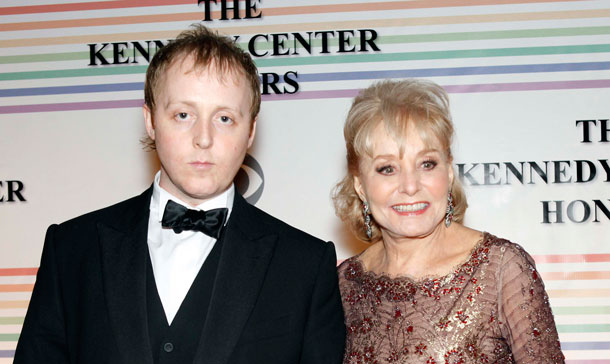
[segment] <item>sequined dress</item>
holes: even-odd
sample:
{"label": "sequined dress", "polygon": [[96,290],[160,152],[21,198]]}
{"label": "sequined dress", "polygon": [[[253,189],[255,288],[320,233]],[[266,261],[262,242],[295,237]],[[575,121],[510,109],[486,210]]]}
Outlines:
{"label": "sequined dress", "polygon": [[343,364],[424,363],[428,364],[489,363],[526,363],[539,364],[564,362],[553,317],[543,283],[535,268],[533,259],[518,245],[486,233],[473,250],[468,260],[443,277],[416,280],[406,277],[392,278],[366,271],[357,255],[345,261],[339,266],[339,278],[347,332],[346,350]]}

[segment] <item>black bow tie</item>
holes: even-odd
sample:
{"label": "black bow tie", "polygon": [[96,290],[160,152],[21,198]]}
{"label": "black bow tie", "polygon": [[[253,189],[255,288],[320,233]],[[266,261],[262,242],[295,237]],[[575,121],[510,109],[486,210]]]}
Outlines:
{"label": "black bow tie", "polygon": [[219,208],[206,211],[188,209],[185,207],[171,200],[167,201],[162,220],[162,226],[168,228],[172,228],[175,233],[180,233],[185,230],[199,231],[211,237],[218,239],[228,213],[228,208]]}

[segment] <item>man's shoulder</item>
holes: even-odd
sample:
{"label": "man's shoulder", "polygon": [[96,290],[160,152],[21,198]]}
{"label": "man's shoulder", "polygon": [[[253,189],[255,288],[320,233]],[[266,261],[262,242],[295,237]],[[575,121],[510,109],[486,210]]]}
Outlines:
{"label": "man's shoulder", "polygon": [[301,251],[304,250],[313,250],[317,254],[321,254],[330,243],[320,239],[276,217],[253,205],[247,203],[248,215],[248,224],[252,229],[262,233],[268,233],[277,235],[281,245]]}
{"label": "man's shoulder", "polygon": [[288,277],[308,277],[308,279],[315,279],[320,270],[331,269],[335,273],[336,259],[335,245],[331,242],[322,240],[286,222],[281,220],[258,208],[250,205],[251,213],[248,215],[253,219],[249,222],[249,226],[256,225],[256,231],[262,234],[273,237],[275,239],[275,247],[273,255],[273,260],[276,271],[281,272]]}
{"label": "man's shoulder", "polygon": [[324,243],[324,241],[282,220],[253,205],[249,205],[253,210],[255,214],[252,215],[256,217],[256,223],[261,224],[268,227],[272,229],[279,234],[285,235],[310,241],[320,243]]}

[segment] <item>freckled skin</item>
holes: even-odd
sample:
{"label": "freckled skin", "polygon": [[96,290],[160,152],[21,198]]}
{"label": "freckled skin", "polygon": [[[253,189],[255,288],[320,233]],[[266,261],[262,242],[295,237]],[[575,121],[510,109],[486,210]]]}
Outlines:
{"label": "freckled skin", "polygon": [[193,206],[197,205],[220,194],[229,188],[243,161],[247,150],[253,142],[256,126],[256,120],[251,120],[250,115],[252,96],[248,83],[241,75],[230,72],[220,75],[213,64],[204,69],[193,69],[192,61],[189,57],[182,61],[174,62],[167,70],[158,88],[155,98],[156,105],[153,111],[144,105],[143,111],[148,135],[154,140],[161,165],[160,186],[176,197]]}

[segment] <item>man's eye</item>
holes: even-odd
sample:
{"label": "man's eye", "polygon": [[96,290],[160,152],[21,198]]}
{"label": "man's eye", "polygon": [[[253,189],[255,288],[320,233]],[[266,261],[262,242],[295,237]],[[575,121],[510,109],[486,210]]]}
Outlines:
{"label": "man's eye", "polygon": [[228,124],[233,122],[232,118],[228,116],[220,116],[219,121],[224,124]]}
{"label": "man's eye", "polygon": [[189,115],[189,114],[185,112],[181,112],[176,114],[176,118],[180,120],[184,120],[188,119]]}

